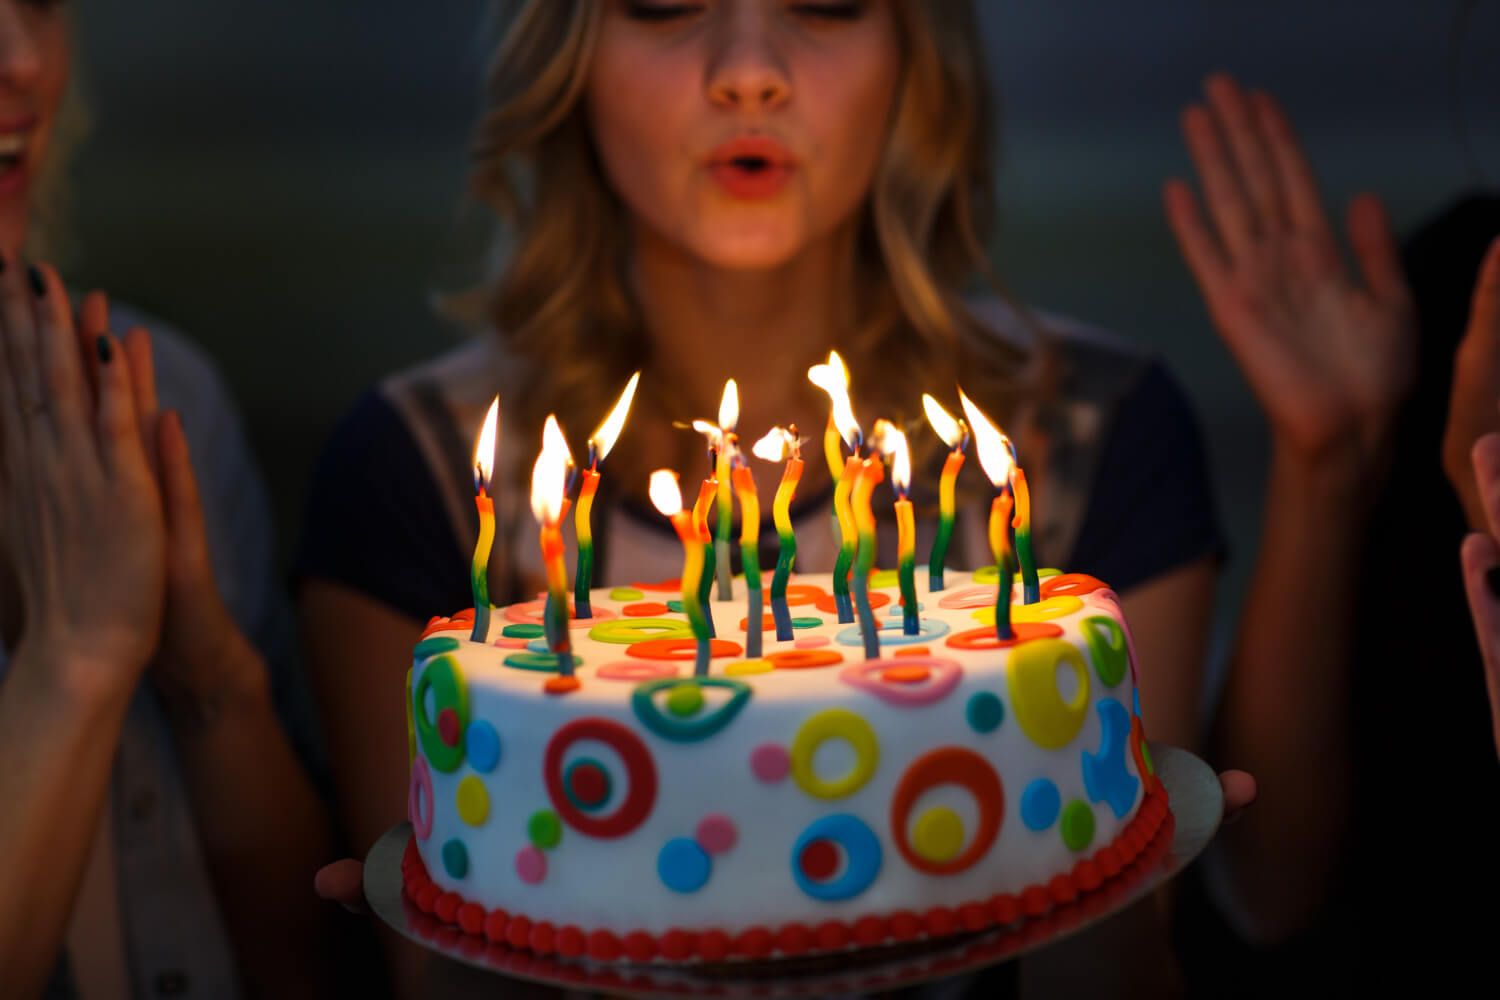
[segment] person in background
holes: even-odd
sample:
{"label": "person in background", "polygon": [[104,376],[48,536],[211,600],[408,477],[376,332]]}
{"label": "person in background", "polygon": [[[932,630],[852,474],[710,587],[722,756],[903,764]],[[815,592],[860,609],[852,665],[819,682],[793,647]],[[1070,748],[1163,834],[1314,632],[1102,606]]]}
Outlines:
{"label": "person in background", "polygon": [[[26,247],[40,242],[46,190],[63,165],[73,28],[61,3],[0,2],[0,360],[0,791],[0,991],[6,998],[201,995],[321,996],[325,917],[306,891],[307,878],[331,850],[330,823],[298,751],[310,748],[305,713],[296,713],[287,616],[271,561],[274,548],[265,497],[228,394],[207,359],[172,329],[91,293],[76,314],[63,281],[50,266],[26,263]],[[296,745],[278,707],[300,734]]]}

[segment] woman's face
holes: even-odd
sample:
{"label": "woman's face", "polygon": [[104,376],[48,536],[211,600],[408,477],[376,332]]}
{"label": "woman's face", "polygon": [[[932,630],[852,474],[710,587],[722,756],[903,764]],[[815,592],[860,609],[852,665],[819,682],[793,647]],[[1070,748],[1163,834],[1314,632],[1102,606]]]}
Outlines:
{"label": "woman's face", "polygon": [[52,131],[68,77],[71,50],[68,20],[61,0],[0,0],[0,248],[11,254],[18,252],[26,238],[29,204]]}
{"label": "woman's face", "polygon": [[868,193],[881,151],[900,72],[900,54],[889,0],[797,3],[784,0],[711,0],[687,4],[654,0],[608,0],[590,72],[586,99],[592,130],[607,178],[638,224],[715,267],[757,269],[779,266],[850,220]]}

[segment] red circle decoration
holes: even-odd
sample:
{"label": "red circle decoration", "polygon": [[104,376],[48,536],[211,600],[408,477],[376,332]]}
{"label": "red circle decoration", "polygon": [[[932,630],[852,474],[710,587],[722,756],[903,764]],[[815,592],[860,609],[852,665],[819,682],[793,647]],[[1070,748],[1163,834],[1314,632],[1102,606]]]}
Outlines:
{"label": "red circle decoration", "polygon": [[811,841],[805,846],[799,857],[799,864],[804,874],[811,880],[821,882],[832,878],[838,869],[839,861],[838,849],[834,843],[827,839],[820,838]]}
{"label": "red circle decoration", "polygon": [[[690,661],[695,659],[697,640],[689,638],[673,639],[672,638],[644,640],[627,646],[624,652],[630,656],[646,659]],[[710,640],[710,658],[717,658],[739,656],[743,650],[742,645],[728,640],[715,638]]]}
{"label": "red circle decoration", "polygon": [[[620,724],[600,717],[585,717],[568,723],[558,729],[549,741],[545,755],[543,774],[549,797],[558,813],[571,827],[586,835],[602,838],[613,838],[627,835],[644,821],[653,807],[657,789],[657,772],[649,751],[639,737]],[[628,780],[627,794],[619,808],[605,816],[591,816],[573,803],[563,787],[563,761],[566,750],[574,742],[588,739],[600,741],[613,749],[625,766]]]}
{"label": "red circle decoration", "polygon": [[[984,758],[967,749],[952,746],[936,749],[916,759],[901,778],[892,800],[891,813],[892,832],[898,849],[912,867],[929,874],[946,875],[964,871],[979,860],[997,837],[1004,817],[1004,793],[999,777]],[[954,784],[965,788],[974,798],[979,810],[978,829],[963,852],[947,861],[935,862],[918,855],[910,843],[908,828],[909,813],[920,795],[929,789],[946,784]]]}
{"label": "red circle decoration", "polygon": [[586,806],[595,807],[603,804],[609,793],[609,785],[608,776],[599,765],[592,762],[582,762],[576,768],[572,769],[568,777],[574,797]]}
{"label": "red circle decoration", "polygon": [[451,617],[435,616],[431,617],[424,629],[421,638],[424,639],[438,632],[472,630],[475,611],[471,608],[459,612]]}
{"label": "red circle decoration", "polygon": [[[817,598],[814,603],[818,610],[835,615],[838,611],[835,597],[831,595],[825,594]],[[892,599],[889,594],[878,591],[872,591],[868,593],[871,610],[877,610],[890,604]]]}
{"label": "red circle decoration", "polygon": [[681,585],[680,578],[660,581],[650,582],[632,582],[631,587],[645,591],[676,593],[681,591]]}
{"label": "red circle decoration", "polygon": [[774,652],[765,657],[778,669],[809,669],[836,665],[844,661],[844,655],[831,649],[794,649]]}
{"label": "red circle decoration", "polygon": [[1054,596],[1081,596],[1102,589],[1109,589],[1107,584],[1090,575],[1078,573],[1068,573],[1049,578],[1040,584],[1040,596],[1044,599]]}
{"label": "red circle decoration", "polygon": [[986,626],[953,634],[945,640],[949,647],[964,650],[988,650],[1009,648],[1030,640],[1061,637],[1064,633],[1062,628],[1048,622],[1014,622],[1012,626],[1013,638],[1008,640],[997,639],[994,626]]}
{"label": "red circle decoration", "polygon": [[621,609],[623,614],[628,617],[653,617],[669,613],[670,609],[667,604],[659,602],[640,602],[627,605]]}
{"label": "red circle decoration", "polygon": [[457,713],[452,707],[446,707],[439,713],[437,729],[442,742],[450,747],[458,746],[460,725]]}

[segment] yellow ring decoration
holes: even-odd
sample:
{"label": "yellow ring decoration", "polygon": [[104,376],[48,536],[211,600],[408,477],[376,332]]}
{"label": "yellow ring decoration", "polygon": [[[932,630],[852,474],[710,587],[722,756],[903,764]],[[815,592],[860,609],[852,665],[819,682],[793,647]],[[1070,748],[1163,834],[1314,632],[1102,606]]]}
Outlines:
{"label": "yellow ring decoration", "polygon": [[[1035,744],[1046,749],[1061,749],[1077,736],[1085,721],[1090,695],[1090,674],[1083,656],[1071,643],[1060,639],[1038,639],[1015,647],[1011,652],[1008,686],[1015,717],[1022,730]],[[1058,664],[1064,664],[1073,671],[1078,689],[1071,701],[1063,701],[1055,681]]]}
{"label": "yellow ring decoration", "polygon": [[[866,720],[848,709],[830,708],[813,715],[805,721],[794,738],[790,754],[792,776],[800,788],[813,797],[826,800],[842,798],[856,792],[873,776],[879,761],[879,744],[874,730]],[[848,773],[834,781],[823,781],[814,770],[814,757],[820,746],[829,739],[843,739],[855,750],[856,762]]]}

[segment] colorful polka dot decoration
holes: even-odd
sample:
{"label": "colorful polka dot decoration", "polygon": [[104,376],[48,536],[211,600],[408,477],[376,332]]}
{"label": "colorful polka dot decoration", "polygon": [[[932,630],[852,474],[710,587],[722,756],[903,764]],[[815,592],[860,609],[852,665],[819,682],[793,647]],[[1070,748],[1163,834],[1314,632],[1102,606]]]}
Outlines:
{"label": "colorful polka dot decoration", "polygon": [[536,848],[543,850],[554,849],[562,840],[562,824],[557,814],[550,810],[538,810],[529,817],[527,825],[528,838]]}
{"label": "colorful polka dot decoration", "polygon": [[999,727],[1004,718],[1004,706],[999,697],[992,692],[980,691],[970,697],[966,706],[966,718],[971,728],[980,733],[990,733]]}
{"label": "colorful polka dot decoration", "polygon": [[[1065,617],[1083,609],[1083,603],[1079,598],[1070,596],[1057,596],[1032,604],[1016,604],[1011,607],[1011,620],[1013,624],[1022,623],[1044,622]],[[993,604],[977,608],[971,616],[983,625],[993,626],[995,622],[995,610]]]}
{"label": "colorful polka dot decoration", "polygon": [[791,855],[791,871],[796,884],[806,895],[819,900],[833,902],[851,899],[862,893],[875,881],[882,863],[882,850],[878,837],[860,818],[849,814],[835,814],[822,817],[810,824],[795,841]]}
{"label": "colorful polka dot decoration", "polygon": [[1033,831],[1043,831],[1050,828],[1057,820],[1061,807],[1060,793],[1056,785],[1048,779],[1035,779],[1026,785],[1021,798],[1021,814],[1023,822],[1027,828]]}
{"label": "colorful polka dot decoration", "polygon": [[509,638],[534,639],[543,637],[545,633],[544,627],[539,624],[510,624],[503,627],[501,633],[503,637]]}
{"label": "colorful polka dot decoration", "polygon": [[569,764],[564,772],[563,783],[567,798],[578,808],[591,813],[597,812],[608,804],[612,790],[612,782],[607,769],[602,763],[592,758],[585,757],[576,759]]}
{"label": "colorful polka dot decoration", "polygon": [[462,647],[461,641],[451,636],[434,636],[421,640],[415,647],[413,653],[414,661],[420,662],[438,654],[455,651]]}
{"label": "colorful polka dot decoration", "polygon": [[1113,698],[1105,698],[1098,701],[1097,708],[1101,724],[1101,746],[1098,753],[1083,752],[1082,771],[1086,792],[1091,803],[1107,802],[1117,819],[1123,819],[1134,803],[1139,786],[1138,778],[1130,774],[1126,766],[1127,744],[1131,731],[1131,719],[1123,705]]}
{"label": "colorful polka dot decoration", "polygon": [[[642,683],[632,692],[631,705],[636,717],[656,735],[678,742],[693,742],[705,739],[720,731],[734,719],[749,701],[752,691],[748,684],[728,677],[696,677],[690,680],[664,679]],[[729,697],[716,707],[706,708],[705,689],[729,691]],[[667,712],[659,708],[655,694],[667,690]],[[671,707],[675,696],[677,708]]]}
{"label": "colorful polka dot decoration", "polygon": [[657,861],[657,870],[660,880],[672,891],[685,894],[695,892],[707,884],[712,868],[712,861],[709,855],[694,839],[678,837],[667,841],[660,850]]}
{"label": "colorful polka dot decoration", "polygon": [[765,743],[756,747],[751,753],[750,762],[751,771],[757,779],[763,783],[772,784],[781,782],[789,775],[791,768],[790,756],[783,746],[772,743]]}
{"label": "colorful polka dot decoration", "polygon": [[1080,800],[1073,800],[1063,809],[1060,822],[1060,831],[1065,844],[1073,851],[1078,852],[1087,849],[1092,842],[1095,830],[1095,820],[1093,812],[1087,803]]}
{"label": "colorful polka dot decoration", "polygon": [[[819,610],[828,614],[838,614],[838,609],[834,595],[821,591],[812,604]],[[870,607],[872,611],[878,611],[893,602],[890,594],[872,591],[869,594]]]}
{"label": "colorful polka dot decoration", "polygon": [[731,850],[738,840],[738,832],[736,824],[726,815],[719,813],[713,813],[703,817],[695,829],[695,838],[700,847],[710,855],[724,854]]}
{"label": "colorful polka dot decoration", "polygon": [[753,675],[772,672],[777,666],[768,659],[758,658],[732,662],[724,666],[724,673],[728,676],[740,676]]}
{"label": "colorful polka dot decoration", "polygon": [[844,655],[836,650],[826,649],[795,649],[774,652],[765,657],[776,669],[789,670],[812,669],[837,665],[844,662]]}
{"label": "colorful polka dot decoration", "polygon": [[[697,643],[693,638],[663,638],[641,641],[628,646],[625,651],[628,656],[650,659],[690,661],[695,660]],[[742,654],[744,648],[739,644],[728,640],[715,638],[709,641],[709,658],[720,658],[738,656]]]}
{"label": "colorful polka dot decoration", "polygon": [[[544,616],[546,601],[540,599],[511,605],[502,610],[504,618],[510,623],[544,626]],[[573,629],[589,628],[597,622],[617,618],[617,613],[600,607],[592,609],[592,617],[587,619],[579,619],[573,601],[569,600],[568,619],[569,627]]]}
{"label": "colorful polka dot decoration", "polygon": [[[791,774],[798,786],[809,795],[823,800],[834,800],[853,794],[866,784],[874,774],[879,761],[879,743],[873,728],[865,719],[852,711],[841,708],[830,708],[819,712],[808,718],[797,731],[790,753]],[[842,739],[854,750],[855,762],[845,774],[832,781],[821,778],[815,768],[815,757],[820,745],[831,739]]]}
{"label": "colorful polka dot decoration", "polygon": [[1106,687],[1115,687],[1123,680],[1128,666],[1128,649],[1124,630],[1114,618],[1106,616],[1091,616],[1082,621],[1081,628],[1087,642],[1096,673]]}
{"label": "colorful polka dot decoration", "polygon": [[441,854],[445,870],[449,876],[455,879],[463,879],[469,872],[469,859],[467,850],[463,842],[456,839],[451,839],[444,844]]}
{"label": "colorful polka dot decoration", "polygon": [[960,682],[963,673],[961,665],[950,659],[926,656],[895,659],[868,660],[846,668],[839,674],[842,681],[897,707],[917,707],[933,704],[950,694]]}
{"label": "colorful polka dot decoration", "polygon": [[468,775],[460,781],[455,795],[457,812],[461,820],[471,826],[478,827],[483,825],[488,818],[490,809],[489,795],[482,781],[473,775]]}
{"label": "colorful polka dot decoration", "polygon": [[539,849],[534,846],[526,846],[517,852],[515,859],[515,868],[518,876],[524,883],[532,885],[540,884],[545,878],[547,871],[547,862],[545,854]]}
{"label": "colorful polka dot decoration", "polygon": [[[984,758],[968,749],[952,746],[931,751],[916,759],[902,776],[892,799],[891,816],[892,835],[901,854],[914,869],[935,875],[950,875],[969,869],[982,858],[999,834],[1004,817],[1004,794],[999,776]],[[967,836],[968,846],[945,857],[934,856],[931,852],[935,844],[947,844],[953,835],[952,822],[959,819],[954,813],[951,820],[941,815],[928,819],[926,826],[928,832],[927,851],[916,842],[910,823],[912,809],[923,793],[944,785],[955,785],[967,790],[977,806],[978,817],[973,835],[966,835],[959,820],[960,840]]]}
{"label": "colorful polka dot decoration", "polygon": [[426,758],[419,756],[413,761],[410,776],[408,798],[408,816],[418,839],[426,841],[431,835],[434,819],[435,800],[430,769]]}
{"label": "colorful polka dot decoration", "polygon": [[1049,623],[1029,622],[1012,622],[1012,639],[1000,639],[996,636],[992,621],[990,626],[967,630],[950,635],[945,641],[946,645],[952,648],[973,651],[1007,649],[1036,639],[1059,638],[1065,633],[1061,627]]}
{"label": "colorful polka dot decoration", "polygon": [[595,676],[601,679],[638,683],[642,681],[675,677],[682,671],[679,664],[638,660],[618,661],[601,666],[595,672]]}
{"label": "colorful polka dot decoration", "polygon": [[1107,584],[1087,574],[1070,573],[1059,575],[1043,583],[1040,588],[1041,596],[1045,598],[1062,595],[1080,597],[1098,590],[1110,589]]}
{"label": "colorful polka dot decoration", "polygon": [[[600,838],[622,837],[636,829],[651,812],[657,795],[658,779],[655,764],[647,747],[631,730],[611,720],[597,717],[583,717],[565,724],[554,733],[546,749],[543,770],[543,778],[552,804],[567,825],[585,835]],[[569,797],[564,784],[563,766],[568,749],[579,741],[599,741],[613,750],[624,766],[626,783],[623,799],[618,806],[603,814],[595,815],[575,805]]]}
{"label": "colorful polka dot decoration", "polygon": [[[933,640],[948,634],[950,630],[948,623],[936,618],[921,618],[918,634],[912,635],[904,634],[902,622],[899,618],[894,620],[889,619],[877,629],[882,646],[896,646],[917,644]],[[835,637],[835,641],[842,645],[858,647],[863,646],[863,638],[860,626],[852,625],[840,631]]]}
{"label": "colorful polka dot decoration", "polygon": [[[560,655],[549,652],[529,652],[511,654],[503,660],[504,665],[517,669],[548,673],[559,673],[561,659]],[[574,668],[583,664],[582,658],[576,655],[569,654]]]}
{"label": "colorful polka dot decoration", "polygon": [[627,646],[653,639],[666,638],[692,638],[691,625],[685,620],[650,617],[636,617],[624,619],[617,619],[594,626],[589,633],[589,638],[593,641]]}
{"label": "colorful polka dot decoration", "polygon": [[[1064,640],[1042,639],[1020,645],[1012,652],[1008,672],[1009,699],[1018,724],[1027,737],[1039,746],[1048,749],[1061,749],[1076,737],[1083,726],[1089,702],[1090,676],[1081,654],[1072,644]],[[1059,689],[1057,677],[1059,668],[1071,673],[1074,690],[1071,698],[1065,699]]]}
{"label": "colorful polka dot decoration", "polygon": [[498,766],[501,752],[499,736],[492,724],[484,720],[474,720],[468,725],[465,736],[465,745],[468,762],[476,770],[482,773],[491,773]]}
{"label": "colorful polka dot decoration", "polygon": [[[433,768],[445,773],[456,771],[463,759],[464,749],[458,735],[467,724],[469,712],[467,690],[458,662],[450,656],[445,655],[431,659],[423,666],[412,694],[412,708],[417,738],[425,756]],[[430,692],[440,719],[445,711],[451,711],[452,722],[445,725],[449,733],[440,733],[436,720],[430,717],[427,710],[427,697]],[[444,735],[452,735],[452,740],[446,739]]]}
{"label": "colorful polka dot decoration", "polygon": [[813,649],[825,647],[831,643],[831,639],[826,636],[813,635],[815,636],[802,636],[794,638],[793,643],[795,649]]}
{"label": "colorful polka dot decoration", "polygon": [[665,603],[657,602],[641,602],[628,605],[621,610],[623,614],[630,617],[658,617],[669,612],[669,608]]}
{"label": "colorful polka dot decoration", "polygon": [[[800,616],[790,618],[790,624],[795,629],[809,629],[819,627],[825,623],[822,618],[811,616]],[[762,616],[762,632],[771,632],[775,630],[774,616],[767,614]],[[739,631],[747,632],[749,628],[749,618],[744,618],[739,621]]]}
{"label": "colorful polka dot decoration", "polygon": [[640,589],[628,587],[616,587],[611,590],[609,595],[612,600],[625,602],[632,601],[639,601],[645,597],[644,592]]}

